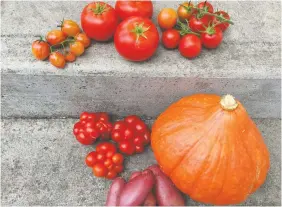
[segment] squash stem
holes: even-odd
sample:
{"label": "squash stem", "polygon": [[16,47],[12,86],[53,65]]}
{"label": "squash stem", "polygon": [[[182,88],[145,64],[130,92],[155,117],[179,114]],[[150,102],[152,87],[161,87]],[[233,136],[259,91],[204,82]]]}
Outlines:
{"label": "squash stem", "polygon": [[232,95],[228,94],[224,96],[223,96],[220,101],[221,107],[225,110],[231,111],[235,110],[238,106],[238,104],[234,97]]}

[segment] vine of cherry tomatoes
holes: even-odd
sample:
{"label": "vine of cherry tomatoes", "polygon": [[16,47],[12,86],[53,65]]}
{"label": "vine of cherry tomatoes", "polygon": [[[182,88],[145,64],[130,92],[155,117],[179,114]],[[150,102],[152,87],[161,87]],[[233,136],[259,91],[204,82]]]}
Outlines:
{"label": "vine of cherry tomatoes", "polygon": [[158,23],[160,27],[164,30],[162,34],[162,43],[166,49],[173,49],[178,48],[181,55],[187,58],[195,58],[201,53],[202,45],[206,48],[210,49],[217,48],[221,44],[223,37],[223,32],[228,28],[230,24],[234,24],[230,20],[230,16],[224,11],[216,11],[215,13],[212,4],[206,1],[201,2],[196,5],[190,2],[185,2],[180,5],[176,11],[171,8],[165,8],[161,10],[158,16]]}
{"label": "vine of cherry tomatoes", "polygon": [[[124,155],[131,155],[143,152],[146,145],[150,144],[150,131],[146,125],[138,116],[134,115],[127,116],[123,120],[119,120],[113,123],[112,123],[108,114],[104,112],[94,113],[84,112],[81,113],[79,121],[73,125],[73,133],[77,140],[79,142],[84,145],[90,145],[95,143],[100,138],[103,142],[98,144],[95,151],[90,152],[85,158],[85,162],[87,166],[92,168],[93,174],[97,177],[103,177],[109,179],[115,178],[119,173],[123,171],[123,163]],[[106,141],[111,139],[113,142]],[[121,153],[117,153],[118,149]],[[117,145],[117,146],[113,143],[114,141]]]}
{"label": "vine of cherry tomatoes", "polygon": [[44,60],[48,58],[51,64],[56,67],[61,69],[65,67],[66,62],[74,62],[78,56],[82,55],[87,47],[89,47],[91,41],[85,33],[82,33],[80,28],[76,22],[72,20],[63,20],[60,25],[57,26],[61,28],[61,30],[52,30],[48,32],[44,40],[42,36],[40,39],[36,40],[32,43],[32,52],[35,58],[39,60]]}

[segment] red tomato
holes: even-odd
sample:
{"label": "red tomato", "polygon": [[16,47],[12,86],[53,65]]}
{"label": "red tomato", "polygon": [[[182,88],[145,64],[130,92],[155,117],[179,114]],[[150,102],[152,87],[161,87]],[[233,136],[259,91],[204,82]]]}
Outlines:
{"label": "red tomato", "polygon": [[91,44],[91,40],[89,39],[85,33],[80,33],[75,36],[75,40],[81,42],[84,46],[84,48],[90,47],[88,46]]}
{"label": "red tomato", "polygon": [[40,40],[37,40],[32,43],[32,52],[35,58],[39,60],[44,60],[49,56],[50,52],[50,48],[48,43],[44,41],[43,41],[42,37]]}
{"label": "red tomato", "polygon": [[104,162],[104,165],[108,168],[110,168],[113,164],[113,163],[112,159],[108,158],[106,158]]}
{"label": "red tomato", "polygon": [[141,136],[136,136],[133,141],[134,145],[143,145],[144,143],[144,138]]}
{"label": "red tomato", "polygon": [[65,60],[68,62],[74,62],[76,60],[76,56],[71,52],[67,52],[65,55]]}
{"label": "red tomato", "polygon": [[199,37],[193,34],[188,34],[183,37],[182,38],[179,44],[179,46],[178,48],[182,56],[189,58],[194,58],[198,56],[200,54],[201,50],[201,41]]}
{"label": "red tomato", "polygon": [[147,130],[144,135],[144,143],[145,145],[149,144],[151,139],[151,135],[149,131]]}
{"label": "red tomato", "polygon": [[138,116],[134,115],[130,115],[130,116],[125,117],[124,121],[129,124],[130,124],[130,125],[135,123],[137,121],[141,121],[141,120]]}
{"label": "red tomato", "polygon": [[57,52],[52,52],[49,57],[49,60],[51,64],[58,68],[64,68],[65,66],[65,59],[64,54],[63,56],[60,52],[56,51]]}
{"label": "red tomato", "polygon": [[84,132],[79,132],[76,136],[76,138],[81,144],[86,145],[91,145],[93,143],[93,139],[89,138],[91,137],[86,136]]}
{"label": "red tomato", "polygon": [[185,20],[189,20],[196,11],[196,9],[192,7],[195,6],[190,2],[184,2],[186,3],[182,3],[178,8],[177,13],[180,20],[180,21],[185,22]]}
{"label": "red tomato", "polygon": [[212,49],[218,47],[222,41],[223,37],[223,34],[221,29],[217,27],[208,27],[205,32],[201,34],[201,40],[203,45],[207,48]]}
{"label": "red tomato", "polygon": [[118,173],[121,173],[122,172],[124,167],[122,166],[124,165],[117,165],[114,167],[114,171]]}
{"label": "red tomato", "polygon": [[116,122],[115,122],[113,126],[113,130],[125,130],[126,126],[125,122],[121,120]]}
{"label": "red tomato", "polygon": [[108,173],[108,169],[101,163],[96,163],[93,167],[93,174],[98,177],[105,177],[107,174]]}
{"label": "red tomato", "polygon": [[191,17],[189,22],[189,26],[193,32],[201,32],[205,31],[206,27],[208,27],[208,26],[211,22],[212,21],[212,17],[208,15],[205,15],[199,18],[197,16],[193,16]]}
{"label": "red tomato", "polygon": [[126,59],[133,61],[143,61],[151,57],[155,52],[158,46],[159,38],[158,31],[156,27],[152,22],[152,21],[146,18],[138,17],[130,17],[122,22],[118,27],[116,32],[114,38],[115,47],[119,54]]}
{"label": "red tomato", "polygon": [[159,26],[163,29],[170,29],[174,27],[176,25],[177,21],[177,13],[174,9],[170,8],[163,8],[158,15],[158,22]]}
{"label": "red tomato", "polygon": [[113,130],[111,134],[112,139],[116,142],[119,142],[123,140],[123,135],[122,131],[118,130]]}
{"label": "red tomato", "polygon": [[106,176],[107,179],[113,179],[117,176],[117,172],[113,170],[112,170],[108,172]]}
{"label": "red tomato", "polygon": [[142,145],[136,145],[135,148],[136,153],[142,153],[144,150],[144,146]]}
{"label": "red tomato", "polygon": [[48,32],[46,36],[46,38],[47,42],[51,45],[56,45],[60,43],[65,40],[67,36],[60,30],[53,30],[49,32]]}
{"label": "red tomato", "polygon": [[[218,18],[214,18],[214,24],[218,25],[216,27],[220,28],[223,32],[229,27],[229,23],[227,22],[220,22]],[[229,14],[223,11],[218,11],[214,13],[218,15],[219,15],[223,17],[224,17],[224,18],[229,20],[230,18]]]}
{"label": "red tomato", "polygon": [[212,5],[210,5],[212,4],[206,1],[203,2],[201,2],[196,6],[200,9],[202,9],[207,12],[213,13],[214,10]]}
{"label": "red tomato", "polygon": [[119,150],[123,153],[128,155],[132,155],[135,151],[135,147],[133,143],[129,141],[123,141],[119,142]]}
{"label": "red tomato", "polygon": [[106,158],[105,154],[99,153],[96,151],[97,152],[96,156],[97,162],[104,162]]}
{"label": "red tomato", "polygon": [[124,140],[132,140],[134,136],[134,130],[132,128],[128,127],[124,130],[123,134],[125,134],[123,136]]}
{"label": "red tomato", "polygon": [[113,143],[107,142],[101,142],[103,143],[99,143],[96,147],[96,150],[98,153],[105,154],[105,155],[109,153],[113,154],[112,155],[116,153],[116,147]]}
{"label": "red tomato", "polygon": [[115,5],[115,9],[120,19],[123,20],[129,17],[134,16],[142,17],[147,18],[151,18],[153,13],[153,5],[151,0],[145,0],[137,1],[127,0],[129,1],[123,0],[117,0]]}
{"label": "red tomato", "polygon": [[87,156],[86,155],[85,162],[88,167],[93,167],[94,165],[95,163],[96,165],[97,159],[97,153],[94,151],[90,152]]}
{"label": "red tomato", "polygon": [[100,41],[107,41],[112,38],[115,32],[118,25],[118,18],[115,11],[113,7],[106,3],[102,2],[93,2],[89,4],[83,9],[83,10],[81,14],[81,24],[83,29],[87,36],[95,40]]}
{"label": "red tomato", "polygon": [[83,43],[79,42],[80,41],[76,41],[70,44],[70,52],[74,54],[75,56],[79,56],[83,54],[84,52],[84,47]]}
{"label": "red tomato", "polygon": [[169,49],[172,49],[177,48],[180,40],[180,35],[179,31],[178,31],[175,29],[169,29],[165,31],[164,31],[162,35],[162,42],[165,47]]}
{"label": "red tomato", "polygon": [[73,37],[77,35],[80,31],[80,28],[76,22],[72,20],[63,20],[61,25],[60,26],[62,31],[66,36],[70,36]]}
{"label": "red tomato", "polygon": [[117,165],[121,165],[122,164],[124,159],[122,154],[118,153],[117,153],[113,155],[112,159],[113,163]]}

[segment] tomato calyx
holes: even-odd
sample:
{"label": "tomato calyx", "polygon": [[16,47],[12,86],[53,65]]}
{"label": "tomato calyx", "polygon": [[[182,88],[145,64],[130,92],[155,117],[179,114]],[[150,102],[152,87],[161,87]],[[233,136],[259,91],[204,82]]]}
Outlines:
{"label": "tomato calyx", "polygon": [[204,29],[206,29],[204,32],[209,35],[210,35],[210,36],[215,34],[216,33],[215,28],[215,26],[214,25],[210,25]]}
{"label": "tomato calyx", "polygon": [[197,33],[192,31],[190,27],[189,26],[188,22],[186,19],[186,24],[180,21],[177,22],[177,26],[181,36],[183,36],[187,34],[193,34],[199,36],[201,36]]}
{"label": "tomato calyx", "polygon": [[39,36],[41,35],[37,36],[36,37],[40,38],[35,41],[38,41],[39,43],[42,42],[46,42],[46,41],[43,36]]}
{"label": "tomato calyx", "polygon": [[190,0],[188,4],[188,6],[182,5],[184,4],[178,4],[185,9],[189,14],[194,8],[191,4],[191,0]]}
{"label": "tomato calyx", "polygon": [[144,34],[150,29],[150,26],[146,28],[144,26],[144,22],[139,24],[137,22],[134,28],[134,29],[131,30],[131,32],[136,34],[137,38],[136,37],[136,41],[137,43],[140,37],[141,36],[145,38],[146,40],[147,38],[148,37]]}
{"label": "tomato calyx", "polygon": [[75,39],[72,37],[68,37],[67,39],[58,44],[50,46],[50,51],[53,52],[54,50],[54,48],[59,48],[62,47],[65,51],[65,47],[67,43],[68,44],[75,42]]}
{"label": "tomato calyx", "polygon": [[61,23],[58,25],[56,26],[62,28],[64,23],[64,17],[60,22]]}
{"label": "tomato calyx", "polygon": [[106,4],[102,4],[98,2],[96,3],[95,4],[95,8],[90,8],[91,11],[96,15],[100,15],[108,10],[109,8],[108,9]]}

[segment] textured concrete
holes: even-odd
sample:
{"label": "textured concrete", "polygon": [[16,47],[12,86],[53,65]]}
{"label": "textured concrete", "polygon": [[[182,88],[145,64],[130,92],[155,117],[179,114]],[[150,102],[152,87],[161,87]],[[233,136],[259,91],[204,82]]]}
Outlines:
{"label": "textured concrete", "polygon": [[[87,153],[94,149],[94,145],[86,147],[79,144],[72,135],[72,127],[76,120],[69,119],[45,120],[20,120],[11,119],[9,120],[2,120],[1,145],[2,145],[1,170],[1,189],[2,205],[19,205],[23,206],[30,205],[41,205],[56,206],[60,205],[75,206],[82,205],[86,206],[93,205],[104,205],[107,191],[111,181],[95,178],[92,174],[91,169],[87,168],[84,163],[84,158]],[[271,157],[271,168],[265,183],[259,190],[249,197],[249,199],[241,205],[256,206],[281,206],[281,120],[277,119],[260,119],[255,120],[263,135],[266,143],[269,148]],[[149,165],[155,163],[154,156],[149,147],[144,153],[130,157],[125,159],[125,172],[121,175],[127,179],[131,171],[144,169]],[[200,205],[187,197],[187,205]]]}
{"label": "textured concrete", "polygon": [[[2,117],[76,117],[83,110],[104,110],[121,115],[132,113],[154,117],[158,114],[172,102],[184,95],[201,92],[224,94],[229,93],[233,94],[244,103],[251,116],[264,118],[281,116],[281,24],[281,2],[253,2],[244,1],[214,2],[215,7],[228,10],[235,23],[225,34],[223,43],[218,49],[210,51],[204,49],[199,58],[192,60],[185,59],[176,51],[169,51],[160,46],[155,56],[145,63],[134,63],[126,61],[117,54],[112,43],[95,43],[73,64],[68,64],[65,70],[57,70],[46,61],[42,62],[34,60],[30,51],[31,42],[35,39],[34,35],[44,35],[49,30],[55,27],[56,23],[63,18],[71,18],[79,22],[80,12],[87,2],[30,2],[10,2],[1,1],[2,10],[1,15],[2,31],[1,38],[2,48],[1,52],[2,58],[1,76],[2,82]],[[178,2],[155,2],[154,20],[160,9],[164,7],[177,7]]]}

